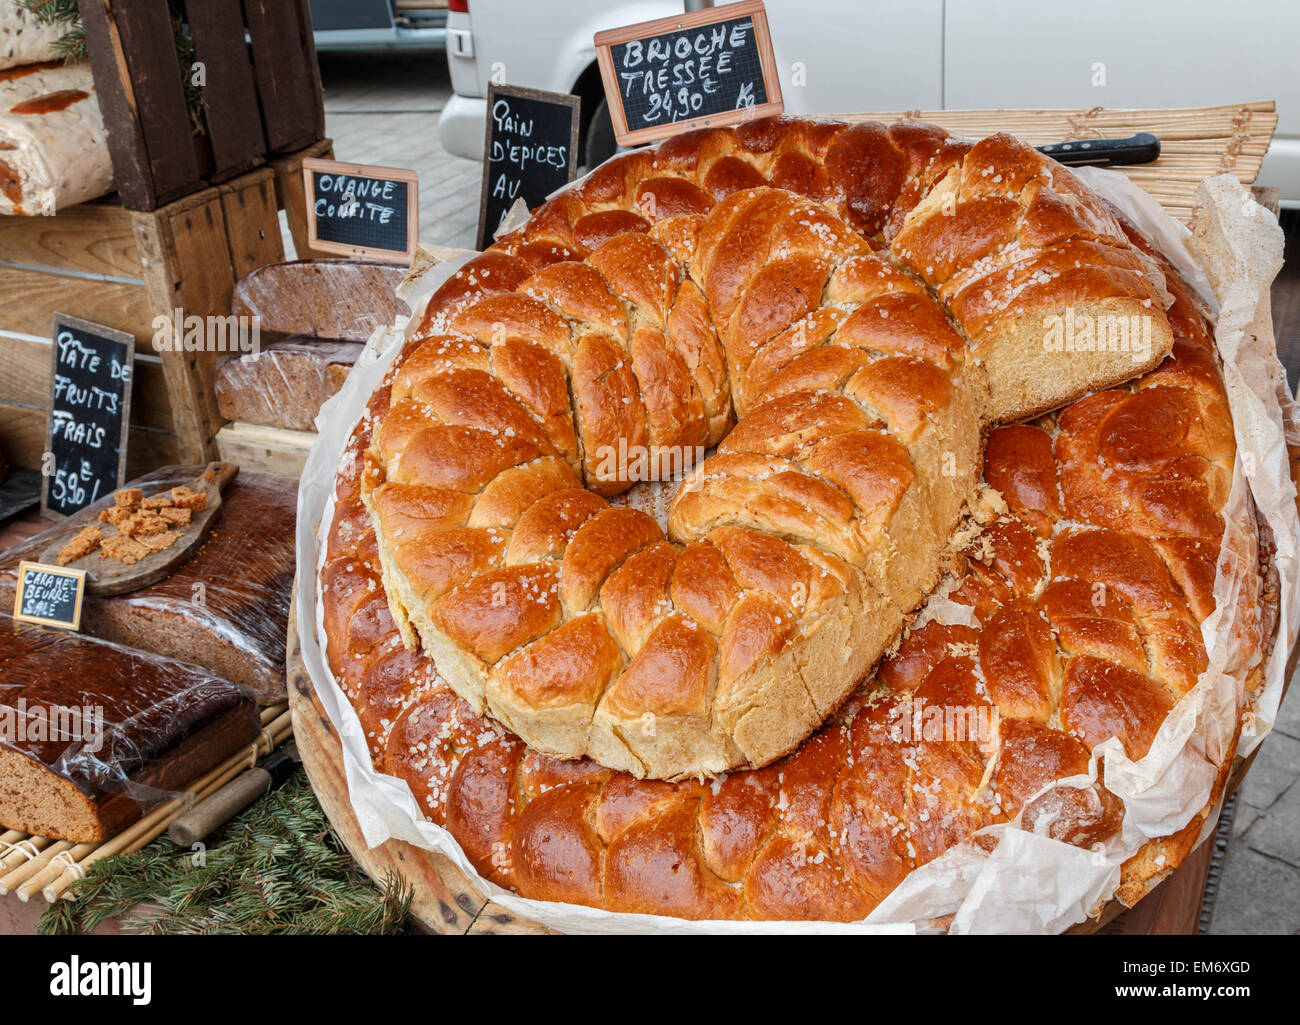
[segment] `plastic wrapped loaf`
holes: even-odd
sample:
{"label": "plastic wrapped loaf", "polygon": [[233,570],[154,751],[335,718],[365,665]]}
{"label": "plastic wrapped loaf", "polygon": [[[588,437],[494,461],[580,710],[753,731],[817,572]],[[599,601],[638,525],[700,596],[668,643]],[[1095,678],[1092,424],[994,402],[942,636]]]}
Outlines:
{"label": "plastic wrapped loaf", "polygon": [[219,411],[227,419],[260,425],[305,431],[314,429],[314,420],[322,404],[338,391],[364,346],[359,343],[292,336],[265,346],[258,352],[231,358],[218,368],[215,385]]}
{"label": "plastic wrapped loaf", "polygon": [[[296,511],[296,480],[242,472],[223,492],[222,512],[210,535],[191,558],[161,582],[117,597],[85,598],[81,630],[90,635],[197,664],[248,688],[263,705],[284,697],[285,640],[294,569],[293,533]],[[0,608],[11,609],[18,560],[37,559],[53,537],[48,531],[0,555]],[[148,496],[194,480],[202,467],[167,467],[130,483]]]}
{"label": "plastic wrapped loaf", "polygon": [[52,60],[57,56],[55,45],[69,27],[66,23],[40,23],[32,13],[19,7],[14,0],[0,0],[0,70]]}
{"label": "plastic wrapped loaf", "polygon": [[0,618],[0,780],[0,826],[77,843],[104,841],[141,816],[143,806],[189,783],[253,740],[261,730],[256,702],[246,690],[192,666],[70,633],[17,623],[7,617]]}
{"label": "plastic wrapped loaf", "polygon": [[48,62],[0,71],[0,214],[40,215],[95,198],[113,190],[113,172],[105,131],[88,62],[70,65]]}

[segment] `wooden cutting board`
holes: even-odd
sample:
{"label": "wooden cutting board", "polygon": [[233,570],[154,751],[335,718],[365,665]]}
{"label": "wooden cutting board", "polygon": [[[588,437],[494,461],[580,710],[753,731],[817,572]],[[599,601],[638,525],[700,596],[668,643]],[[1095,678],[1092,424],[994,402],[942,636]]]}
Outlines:
{"label": "wooden cutting board", "polygon": [[[227,462],[213,462],[188,486],[195,491],[203,491],[208,495],[206,508],[193,514],[189,525],[179,530],[181,537],[168,548],[148,555],[129,566],[113,558],[101,557],[98,549],[68,564],[68,568],[85,570],[87,574],[86,593],[95,596],[120,595],[163,580],[179,566],[190,559],[212,529],[221,512],[222,490],[238,475],[239,465]],[[102,526],[106,536],[111,536],[112,527],[99,521],[100,512],[114,504],[112,495],[83,509],[62,522],[58,534],[40,555],[43,563],[57,565],[59,552],[85,525]],[[152,492],[146,491],[145,498],[169,489],[158,488]]]}

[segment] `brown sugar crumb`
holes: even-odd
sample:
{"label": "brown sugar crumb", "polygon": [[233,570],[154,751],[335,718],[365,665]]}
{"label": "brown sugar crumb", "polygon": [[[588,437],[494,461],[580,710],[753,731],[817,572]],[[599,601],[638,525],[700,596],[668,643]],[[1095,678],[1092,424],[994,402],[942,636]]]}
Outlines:
{"label": "brown sugar crumb", "polygon": [[103,539],[102,531],[98,527],[88,526],[82,528],[60,551],[58,557],[58,564],[62,566],[88,555],[98,547]]}
{"label": "brown sugar crumb", "polygon": [[174,500],[168,495],[161,494],[150,497],[144,498],[140,506],[146,510],[158,511],[167,508],[171,508],[175,505]]}
{"label": "brown sugar crumb", "polygon": [[171,495],[176,506],[194,511],[200,511],[206,509],[207,503],[207,492],[196,492],[185,486],[179,486],[171,489]]}
{"label": "brown sugar crumb", "polygon": [[180,539],[180,533],[168,530],[161,533],[145,536],[138,539],[140,544],[152,553],[162,551],[170,547]]}
{"label": "brown sugar crumb", "polygon": [[187,508],[180,508],[168,507],[157,510],[159,516],[170,524],[176,526],[187,526],[191,523],[192,512]]}
{"label": "brown sugar crumb", "polygon": [[162,533],[170,528],[171,524],[159,514],[151,511],[142,510],[132,514],[124,520],[116,524],[119,534],[129,537],[138,537]]}
{"label": "brown sugar crumb", "polygon": [[101,545],[100,558],[114,558],[126,565],[132,565],[149,554],[149,549],[135,539],[124,536],[117,536],[104,539]]}
{"label": "brown sugar crumb", "polygon": [[124,489],[114,493],[114,500],[116,507],[130,510],[139,506],[143,499],[143,492],[139,489]]}

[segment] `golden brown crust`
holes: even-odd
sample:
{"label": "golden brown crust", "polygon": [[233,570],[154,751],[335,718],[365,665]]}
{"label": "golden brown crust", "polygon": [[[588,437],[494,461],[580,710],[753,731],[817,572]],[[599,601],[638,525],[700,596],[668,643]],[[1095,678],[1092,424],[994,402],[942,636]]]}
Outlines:
{"label": "golden brown crust", "polygon": [[[994,430],[984,453],[984,480],[1000,490],[1008,507],[961,556],[947,597],[970,610],[971,625],[929,623],[911,632],[838,716],[784,760],[764,768],[721,775],[708,784],[642,781],[586,760],[565,763],[543,756],[471,710],[422,658],[399,684],[389,652],[405,654],[385,605],[373,530],[361,505],[360,453],[370,447],[369,424],[358,425],[341,474],[325,569],[325,616],[331,668],[368,723],[378,703],[390,717],[369,737],[376,766],[407,781],[426,815],[452,832],[482,874],[527,896],[618,910],[706,917],[857,919],[868,913],[912,870],[985,825],[1021,816],[1022,826],[1083,847],[1107,841],[1120,826],[1124,809],[1101,782],[1084,789],[1055,782],[1087,771],[1088,746],[1112,734],[1137,758],[1204,658],[1198,627],[1213,606],[1213,558],[1223,533],[1224,479],[1234,457],[1230,420],[1206,320],[1172,275],[1175,357],[1130,385],[1090,397],[1052,417]],[[620,560],[596,600],[620,611],[607,617],[611,644],[649,654],[608,686],[622,722],[625,684],[633,712],[652,699],[669,715],[689,716],[710,686],[708,643],[741,617],[757,624],[717,665],[722,668],[778,645],[786,603],[798,586],[841,587],[821,552],[815,573],[807,549],[736,526],[682,548],[657,539]],[[509,543],[521,564],[558,562],[574,533],[607,506],[594,494],[572,487],[539,501],[520,517]],[[1125,864],[1120,896],[1132,902],[1188,853],[1203,820],[1198,817],[1172,837],[1154,840]],[[879,468],[854,487],[875,499],[873,523],[886,522],[898,484]],[[597,654],[581,664],[609,666],[612,653],[587,612],[568,620]],[[927,709],[975,714],[965,723],[939,717],[939,733],[927,733]],[[799,422],[787,420],[771,442],[782,451],[798,436]],[[384,611],[379,632],[354,628],[376,604]],[[597,686],[579,673],[571,690],[588,702]],[[1247,585],[1241,599],[1248,624],[1259,595]],[[655,613],[665,592],[674,612]],[[981,710],[993,734],[979,734]],[[1101,479],[1117,482],[1108,499]]]}
{"label": "golden brown crust", "polygon": [[[394,616],[409,645],[421,644],[476,710],[498,711],[528,743],[557,758],[590,754],[612,768],[665,779],[765,764],[791,750],[833,711],[894,641],[908,615],[938,579],[945,546],[975,489],[981,437],[989,423],[1025,417],[1154,366],[1171,344],[1154,261],[1132,245],[1107,206],[1051,161],[1006,134],[968,145],[927,124],[840,124],[781,119],[676,137],[657,148],[619,156],[536,211],[526,225],[462,268],[438,291],[390,374],[390,409],[378,408],[372,450],[378,485],[361,493],[377,524],[378,551]],[[610,498],[643,481],[688,476],[669,509],[667,542],[717,548],[727,569],[720,582],[694,581],[677,592],[655,575],[603,586],[625,561],[666,538],[644,513],[584,506],[582,522],[550,531],[530,509],[579,485]],[[546,632],[594,615],[618,648],[548,642]],[[583,698],[531,706],[525,695],[549,693],[547,680],[524,681],[524,672],[563,677]],[[1055,352],[1051,325],[1074,312],[1098,320],[1084,347],[1070,322]],[[527,574],[553,582],[558,601],[531,601],[515,585]],[[1174,507],[1188,487],[1146,497],[1153,511]],[[1178,569],[1184,581],[1202,569],[1191,552]],[[1197,406],[1170,427],[1193,431]],[[584,670],[570,664],[580,649],[596,660]]]}

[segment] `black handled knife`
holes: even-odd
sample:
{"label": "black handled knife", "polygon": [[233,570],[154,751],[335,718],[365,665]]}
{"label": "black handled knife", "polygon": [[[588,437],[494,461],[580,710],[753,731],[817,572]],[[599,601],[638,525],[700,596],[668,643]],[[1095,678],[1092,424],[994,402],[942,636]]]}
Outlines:
{"label": "black handled knife", "polygon": [[1127,138],[1113,139],[1092,139],[1054,143],[1038,147],[1039,151],[1063,164],[1072,166],[1087,165],[1107,166],[1140,164],[1154,161],[1159,157],[1161,148],[1159,139],[1153,133],[1139,132]]}

